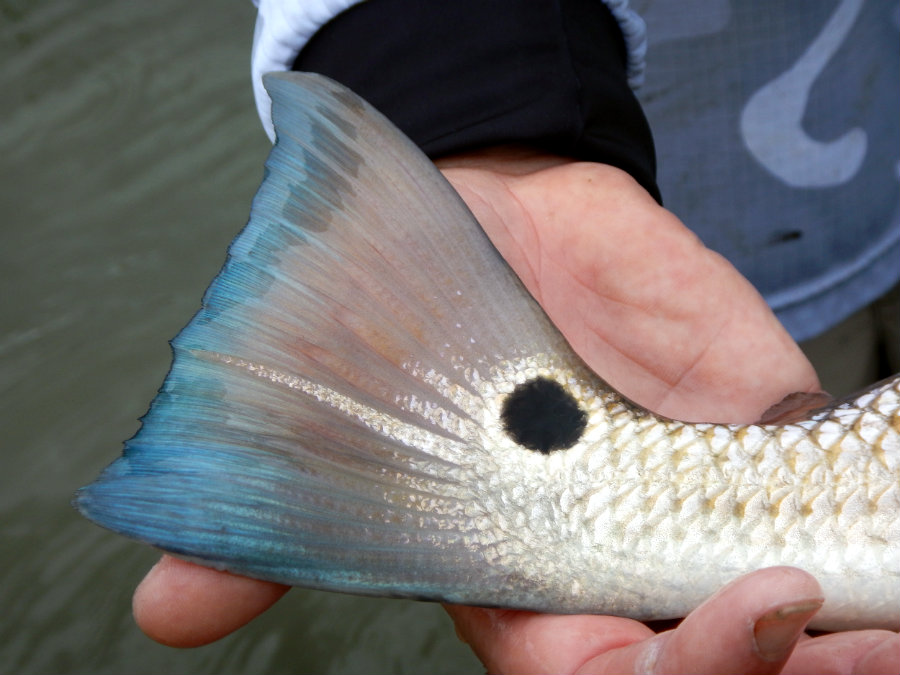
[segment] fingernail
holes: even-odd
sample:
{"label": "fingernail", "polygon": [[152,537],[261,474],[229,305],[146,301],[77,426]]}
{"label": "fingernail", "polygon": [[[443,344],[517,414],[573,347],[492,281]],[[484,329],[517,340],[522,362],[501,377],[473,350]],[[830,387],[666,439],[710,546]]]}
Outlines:
{"label": "fingernail", "polygon": [[767,661],[778,661],[787,655],[801,635],[810,619],[821,607],[824,601],[821,597],[787,604],[776,608],[761,616],[754,624],[754,637],[758,653]]}

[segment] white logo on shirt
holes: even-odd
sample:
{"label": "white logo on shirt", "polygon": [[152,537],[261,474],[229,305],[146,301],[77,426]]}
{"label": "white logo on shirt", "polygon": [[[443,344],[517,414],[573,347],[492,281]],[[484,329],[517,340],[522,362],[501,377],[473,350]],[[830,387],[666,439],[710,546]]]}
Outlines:
{"label": "white logo on shirt", "polygon": [[802,127],[802,121],[813,84],[845,40],[859,13],[863,0],[843,0],[817,37],[791,68],[759,89],[745,105],[741,118],[741,129],[745,145],[756,160],[771,173],[793,187],[829,187],[848,182],[861,167],[867,149],[867,135],[862,128],[853,128],[834,140],[825,143],[811,138]]}

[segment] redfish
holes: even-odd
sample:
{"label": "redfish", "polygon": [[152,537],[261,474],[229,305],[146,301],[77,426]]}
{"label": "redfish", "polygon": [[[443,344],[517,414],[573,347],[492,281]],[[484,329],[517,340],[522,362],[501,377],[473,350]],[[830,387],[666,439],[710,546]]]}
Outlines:
{"label": "redfish", "polygon": [[207,291],[200,311],[173,341],[174,363],[137,434],[95,482],[77,492],[75,504],[84,515],[106,528],[207,566],[292,585],[347,592],[555,612],[593,612],[650,620],[684,616],[723,584],[748,571],[772,565],[795,565],[817,576],[827,601],[811,625],[819,628],[900,627],[900,377],[882,383],[860,395],[786,424],[688,424],[657,416],[625,400],[586,367],[489,242],[464,203],[424,155],[372,107],[348,90],[320,76],[292,73],[267,76],[277,136],[248,224],[231,245],[226,263]]}

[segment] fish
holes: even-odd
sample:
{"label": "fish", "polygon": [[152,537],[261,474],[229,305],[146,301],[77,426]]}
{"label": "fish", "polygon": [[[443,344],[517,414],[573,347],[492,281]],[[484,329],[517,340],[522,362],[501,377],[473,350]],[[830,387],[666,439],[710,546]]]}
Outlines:
{"label": "fish", "polygon": [[827,600],[811,625],[822,630],[900,626],[900,375],[798,420],[762,424],[685,423],[648,412],[615,392],[579,358],[491,243],[458,194],[416,146],[361,97],[325,77],[304,73],[273,73],[266,76],[277,136],[248,220],[190,322],[172,341],[173,363],[138,432],[99,477],[76,493],[73,504],[84,516],[105,528],[202,565],[284,584],[349,593],[560,613],[610,614],[648,620],[683,617],[724,584],[747,572],[775,565],[794,565],[817,576]]}

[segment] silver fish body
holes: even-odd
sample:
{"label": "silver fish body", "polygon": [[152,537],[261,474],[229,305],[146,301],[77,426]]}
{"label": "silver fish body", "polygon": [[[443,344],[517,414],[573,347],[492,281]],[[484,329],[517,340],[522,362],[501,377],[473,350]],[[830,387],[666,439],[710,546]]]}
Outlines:
{"label": "silver fish body", "polygon": [[827,629],[900,626],[900,377],[802,421],[783,425],[686,424],[656,416],[624,400],[585,366],[501,259],[461,200],[417,149],[364,101],[325,78],[294,73],[268,76],[278,139],[248,225],[233,243],[225,266],[204,297],[203,308],[173,342],[174,364],[139,431],[116,461],[76,496],[76,507],[103,526],[206,565],[289,584],[348,592],[559,612],[611,613],[645,620],[683,616],[725,583],[748,571],[773,565],[796,565],[816,575],[827,598],[813,625]]}
{"label": "silver fish body", "polygon": [[[589,418],[580,442],[564,451],[524,458],[499,425],[489,429],[491,453],[469,472],[480,509],[467,511],[491,539],[486,555],[509,573],[495,581],[514,580],[503,593],[508,597],[525,596],[514,604],[572,612],[602,611],[642,619],[683,616],[724,584],[749,570],[788,564],[812,572],[822,584],[827,600],[814,625],[836,631],[862,625],[896,628],[900,622],[900,379],[895,377],[852,400],[820,412],[811,419],[787,425],[689,424],[658,417],[628,402],[593,377],[546,355],[512,366],[512,372],[554,378],[576,393]],[[517,568],[541,571],[522,592],[514,575]],[[509,380],[492,384],[501,392],[509,392]]]}

